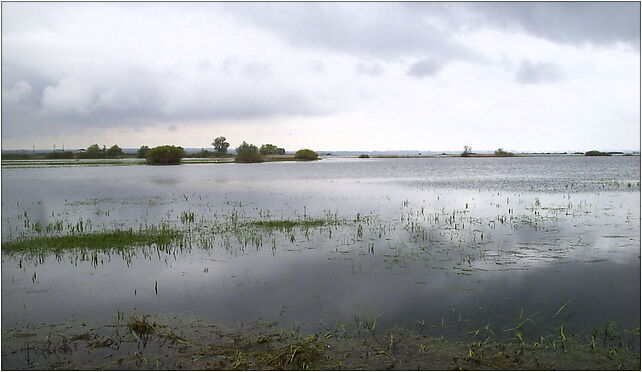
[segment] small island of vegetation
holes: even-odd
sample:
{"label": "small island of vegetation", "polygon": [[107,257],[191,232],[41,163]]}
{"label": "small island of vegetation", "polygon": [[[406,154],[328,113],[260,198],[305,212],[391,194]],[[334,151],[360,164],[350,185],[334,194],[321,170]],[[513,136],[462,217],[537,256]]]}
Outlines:
{"label": "small island of vegetation", "polygon": [[185,153],[182,147],[167,145],[163,146],[159,146],[149,150],[146,154],[146,158],[147,164],[152,165],[175,165],[180,164],[181,160],[185,155]]}
{"label": "small island of vegetation", "polygon": [[313,160],[317,160],[319,155],[315,152],[311,150],[307,149],[301,149],[296,152],[294,158],[300,160],[309,160],[307,161]]}
{"label": "small island of vegetation", "polygon": [[584,153],[585,156],[611,156],[611,153],[598,151],[596,150],[592,150]]}
{"label": "small island of vegetation", "polygon": [[236,150],[235,162],[240,163],[259,163],[264,161],[263,156],[259,153],[259,149],[254,145],[243,141],[242,144],[237,147]]}

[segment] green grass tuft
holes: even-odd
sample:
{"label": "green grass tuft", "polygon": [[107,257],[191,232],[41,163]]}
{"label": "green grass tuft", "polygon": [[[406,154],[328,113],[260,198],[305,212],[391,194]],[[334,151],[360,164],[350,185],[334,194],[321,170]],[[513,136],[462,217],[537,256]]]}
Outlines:
{"label": "green grass tuft", "polygon": [[120,230],[105,232],[98,232],[75,235],[40,237],[28,238],[21,240],[2,243],[2,253],[7,254],[59,252],[76,249],[105,250],[129,248],[137,246],[162,245],[166,245],[179,238],[182,235],[179,231],[164,228],[160,229],[155,229],[139,231],[127,230]]}

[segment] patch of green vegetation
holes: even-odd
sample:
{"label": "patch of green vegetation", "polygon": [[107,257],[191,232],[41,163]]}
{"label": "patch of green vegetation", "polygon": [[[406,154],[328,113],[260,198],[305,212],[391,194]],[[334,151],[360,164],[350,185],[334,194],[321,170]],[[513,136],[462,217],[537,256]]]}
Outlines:
{"label": "patch of green vegetation", "polygon": [[302,220],[268,220],[254,221],[247,223],[250,225],[262,228],[269,229],[279,229],[283,230],[290,229],[298,227],[313,227],[327,225],[330,221],[323,219],[304,219]]}
{"label": "patch of green vegetation", "polygon": [[181,237],[181,232],[167,228],[153,228],[151,229],[138,231],[128,230],[118,230],[106,232],[97,232],[74,235],[34,237],[15,241],[3,242],[2,249],[2,254],[19,254],[23,253],[40,254],[54,252],[62,252],[75,249],[106,250],[120,250],[139,246],[160,245],[167,245]]}
{"label": "patch of green vegetation", "polygon": [[178,147],[169,145],[165,145],[156,147],[148,151],[146,155],[147,164],[152,165],[175,165],[180,164],[181,158],[185,157],[185,153],[182,147]]}
{"label": "patch of green vegetation", "polygon": [[263,156],[259,153],[259,149],[255,146],[244,141],[242,143],[238,148],[237,146],[236,151],[235,162],[240,163],[256,163],[263,162]]}
{"label": "patch of green vegetation", "polygon": [[315,152],[311,150],[307,149],[300,149],[302,150],[298,150],[295,154],[295,159],[308,160],[317,160],[319,155]]}
{"label": "patch of green vegetation", "polygon": [[260,147],[259,151],[261,155],[285,155],[286,152],[284,148],[280,148],[272,144],[264,144]]}
{"label": "patch of green vegetation", "polygon": [[[492,334],[482,337],[478,331],[462,339],[439,336],[429,336],[411,329],[394,327],[386,330],[379,337],[373,332],[360,332],[358,326],[343,324],[328,328],[322,333],[300,334],[297,328],[274,330],[272,322],[227,330],[201,320],[187,321],[181,317],[163,318],[172,323],[164,324],[149,314],[133,314],[124,324],[125,314],[118,312],[116,324],[61,324],[25,329],[3,330],[3,369],[50,368],[64,366],[68,369],[96,370],[112,368],[146,370],[152,369],[227,370],[379,370],[392,369],[417,370],[640,370],[639,340],[636,347],[634,340],[639,339],[639,328],[624,336],[612,326],[603,332],[594,332],[584,336],[566,336],[563,341],[557,334],[543,335],[536,339],[530,339],[520,334],[515,340],[499,340]],[[86,358],[86,354],[96,354],[100,348],[110,352],[103,358]],[[140,343],[154,345],[141,353]],[[139,348],[126,347],[133,341],[139,341]],[[25,338],[29,344],[25,349]]]}
{"label": "patch of green vegetation", "polygon": [[611,154],[607,152],[603,152],[595,150],[591,150],[584,153],[585,156],[611,156]]}
{"label": "patch of green vegetation", "polygon": [[502,157],[510,157],[514,156],[514,154],[506,151],[501,148],[498,148],[494,153],[495,156]]}

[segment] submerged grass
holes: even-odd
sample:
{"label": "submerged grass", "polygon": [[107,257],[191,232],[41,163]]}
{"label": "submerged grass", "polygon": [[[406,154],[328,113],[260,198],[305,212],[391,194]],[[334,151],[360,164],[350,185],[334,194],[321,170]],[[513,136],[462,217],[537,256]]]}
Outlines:
{"label": "submerged grass", "polygon": [[313,227],[322,226],[330,223],[331,221],[324,219],[304,219],[300,220],[261,220],[248,222],[247,224],[253,226],[261,228],[270,229],[284,229],[282,230],[290,229],[298,227]]}
{"label": "submerged grass", "polygon": [[160,228],[137,231],[129,230],[119,230],[104,232],[95,232],[75,235],[57,236],[34,237],[2,243],[2,253],[7,254],[60,252],[76,249],[105,250],[130,248],[131,247],[155,245],[168,245],[181,237],[182,233],[179,231],[167,228]]}
{"label": "submerged grass", "polygon": [[[424,335],[407,328],[396,328],[388,330],[390,342],[382,342],[354,329],[347,330],[345,325],[339,326],[324,334],[316,332],[304,337],[296,328],[276,330],[267,325],[256,329],[236,328],[227,330],[200,320],[186,322],[175,317],[171,327],[148,314],[133,314],[125,324],[86,325],[82,323],[78,326],[60,324],[25,330],[12,329],[2,333],[3,369],[81,369],[88,370],[117,368],[121,369],[204,370],[383,370],[387,369],[426,370],[634,370],[640,369],[639,332],[631,335],[625,340],[620,338],[614,325],[608,335],[598,334],[601,342],[588,343],[585,336],[569,336],[565,347],[560,347],[555,335],[547,335],[531,341],[525,337],[518,342],[502,341],[492,336],[478,339],[450,339],[439,336]],[[637,340],[630,346],[626,340]]]}

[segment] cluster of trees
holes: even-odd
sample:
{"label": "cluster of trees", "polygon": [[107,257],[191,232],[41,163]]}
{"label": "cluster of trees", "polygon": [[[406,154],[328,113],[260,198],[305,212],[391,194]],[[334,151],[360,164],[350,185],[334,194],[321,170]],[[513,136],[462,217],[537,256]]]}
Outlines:
{"label": "cluster of trees", "polygon": [[76,156],[79,159],[98,159],[115,158],[124,155],[123,150],[117,145],[113,145],[108,150],[104,144],[101,149],[98,144],[93,144],[84,151],[79,152]]}
{"label": "cluster of trees", "polygon": [[585,156],[610,156],[613,154],[608,152],[603,152],[595,150],[591,150],[584,153]]}
{"label": "cluster of trees", "polygon": [[259,152],[262,155],[284,155],[287,153],[286,152],[284,148],[280,148],[274,145],[270,144],[265,144],[260,147]]}
{"label": "cluster of trees", "polygon": [[[509,157],[514,156],[514,154],[510,152],[506,151],[501,148],[499,148],[494,152],[494,156],[501,157]],[[464,146],[464,151],[459,155],[462,157],[468,157],[476,154],[472,152],[472,147],[468,146]]]}
{"label": "cluster of trees", "polygon": [[[236,148],[235,162],[244,163],[255,163],[264,161],[263,155],[284,155],[286,151],[270,144],[262,145],[260,149],[254,145],[243,141],[241,145]],[[306,149],[301,149],[296,152],[293,159],[302,160],[318,160],[318,154],[312,150]]]}

